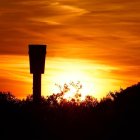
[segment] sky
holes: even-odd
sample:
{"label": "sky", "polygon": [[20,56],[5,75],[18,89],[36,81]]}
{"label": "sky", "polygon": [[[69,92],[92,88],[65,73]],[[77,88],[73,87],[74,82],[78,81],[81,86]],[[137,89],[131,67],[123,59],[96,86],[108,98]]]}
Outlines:
{"label": "sky", "polygon": [[29,70],[28,45],[31,44],[47,44],[47,52],[45,68],[45,73],[42,77],[42,91],[43,95],[50,95],[55,89],[54,83],[68,82],[74,80],[80,80],[87,89],[90,94],[98,98],[105,96],[108,92],[125,88],[140,81],[139,79],[140,71],[140,4],[140,0],[92,0],[88,1],[82,0],[17,0],[0,0],[0,91],[9,91],[19,98],[23,98],[32,93],[32,76]]}

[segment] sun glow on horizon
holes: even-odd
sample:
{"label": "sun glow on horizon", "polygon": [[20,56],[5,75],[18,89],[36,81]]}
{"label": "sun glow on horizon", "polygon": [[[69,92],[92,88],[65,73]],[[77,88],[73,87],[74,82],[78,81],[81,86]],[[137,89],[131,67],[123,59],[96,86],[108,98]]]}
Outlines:
{"label": "sun glow on horizon", "polygon": [[[82,84],[82,88],[78,91],[81,95],[81,99],[83,99],[88,95],[92,96],[100,100],[102,98],[107,95],[109,91],[108,87],[112,87],[112,89],[115,89],[116,87],[117,86],[113,83],[117,83],[119,81],[109,78],[111,71],[116,69],[117,68],[113,67],[97,63],[97,62],[79,59],[71,59],[57,58],[57,62],[55,58],[48,58],[46,62],[46,67],[48,66],[48,72],[47,69],[45,75],[41,76],[43,77],[42,81],[43,80],[42,92],[45,97],[47,94],[45,93],[52,93],[48,95],[55,94],[59,93],[62,91],[56,84],[61,86],[62,88],[65,84],[69,85],[70,89],[70,90],[65,93],[64,97],[68,99],[69,98],[70,99],[74,97],[76,92],[76,88],[75,90],[70,84],[72,82],[77,83],[78,81]],[[49,71],[50,68],[51,71]],[[51,70],[54,69],[53,71]],[[48,83],[47,85],[45,84]]]}
{"label": "sun glow on horizon", "polygon": [[[70,100],[75,97],[76,93],[76,88],[75,88],[71,85],[72,81],[75,85],[79,81],[82,86],[78,93],[82,95],[81,96],[80,99],[82,100],[86,99],[84,98],[89,95],[99,99],[103,97],[103,95],[107,89],[107,87],[103,85],[105,85],[106,81],[98,77],[96,67],[92,76],[90,71],[88,71],[88,67],[84,67],[87,65],[87,66],[91,64],[87,64],[89,63],[83,64],[80,60],[79,63],[74,62],[76,63],[70,61],[70,62],[63,60],[65,62],[62,62],[63,66],[63,69],[62,69],[57,72],[56,71],[57,75],[52,76],[51,81],[51,83],[49,87],[50,93],[52,93],[56,94],[61,92],[62,90],[63,89],[60,90],[59,86],[55,86],[58,85],[60,85],[62,89],[66,83],[69,86],[70,90],[65,93],[64,98]],[[45,85],[43,89],[43,90],[45,94],[45,90],[47,90],[47,89]]]}
{"label": "sun glow on horizon", "polygon": [[[81,64],[75,64],[73,63],[71,64],[67,62],[66,64],[65,62],[65,67],[61,72],[57,72],[57,75],[52,79],[54,84],[54,86],[52,86],[52,88],[51,92],[55,94],[59,93],[64,90],[64,86],[67,85],[69,89],[70,90],[64,91],[65,93],[63,97],[68,100],[69,100],[75,97],[75,95],[79,93],[80,94],[81,94],[80,100],[84,100],[85,96],[90,95],[91,95],[91,92],[94,93],[94,85],[91,81],[91,79],[89,75],[83,70],[81,70]],[[81,86],[81,88],[79,87],[77,86]]]}
{"label": "sun glow on horizon", "polygon": [[[56,85],[55,84],[61,85],[68,84],[72,82],[76,83],[79,80],[82,85],[82,90],[81,88],[79,92],[81,92],[82,100],[85,96],[89,95],[94,97],[100,100],[102,98],[106,96],[109,92],[110,91],[118,90],[121,88],[119,87],[124,88],[135,83],[136,83],[136,81],[128,82],[127,83],[124,81],[130,81],[126,79],[122,80],[120,78],[124,79],[123,78],[123,74],[118,80],[118,77],[112,72],[121,70],[121,68],[113,67],[114,66],[105,65],[98,63],[94,61],[91,61],[79,59],[70,59],[58,58],[47,57],[45,67],[45,74],[42,74],[42,95],[46,97],[47,96],[51,95],[54,93],[59,93],[60,91]],[[2,55],[0,61],[0,69],[1,71],[0,76],[2,81],[0,84],[0,90],[3,91],[9,91],[18,98],[22,99],[27,97],[27,95],[32,94],[32,80],[33,76],[30,72],[29,67],[29,60],[28,56],[22,56],[12,55],[8,56],[6,55]],[[71,90],[65,94],[65,98],[70,98],[74,96],[75,90],[70,85],[71,89]]]}
{"label": "sun glow on horizon", "polygon": [[61,82],[61,84],[54,84],[57,86],[53,88],[53,93],[56,94],[64,92],[62,93],[64,93],[63,98],[68,100],[75,99],[79,99],[80,101],[85,100],[85,97],[89,95],[92,96],[94,96],[90,94],[93,90],[94,85],[93,87],[92,85],[85,82],[75,81],[71,81],[67,83]]}

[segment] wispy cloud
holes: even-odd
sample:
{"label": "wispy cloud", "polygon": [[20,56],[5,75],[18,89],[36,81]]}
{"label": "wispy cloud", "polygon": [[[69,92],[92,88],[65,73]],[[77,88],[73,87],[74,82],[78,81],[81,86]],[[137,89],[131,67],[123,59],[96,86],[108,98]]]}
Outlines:
{"label": "wispy cloud", "polygon": [[[74,48],[76,46],[80,46],[75,53],[79,52],[84,53],[85,57],[91,59],[91,58],[96,59],[94,56],[100,55],[100,59],[106,59],[112,53],[114,57],[125,58],[132,58],[130,52],[133,51],[133,54],[140,52],[139,48],[140,42],[140,33],[139,29],[140,21],[140,2],[137,0],[131,1],[119,0],[114,0],[110,1],[104,0],[99,1],[95,0],[88,1],[78,0],[74,1],[66,0],[61,1],[61,0],[56,1],[54,0],[43,0],[39,1],[33,0],[26,0],[22,1],[12,0],[2,0],[0,4],[0,19],[1,17],[0,26],[0,37],[1,35],[0,42],[1,42],[0,49],[0,54],[19,53],[26,53],[26,49],[27,45],[31,42],[44,42],[50,44],[50,52],[56,51],[53,54],[60,51],[61,52],[62,45],[65,51],[67,45],[71,44],[71,48]],[[70,56],[72,54],[66,53]],[[90,50],[91,54],[87,51]],[[77,44],[73,46],[72,44]],[[91,47],[88,49],[89,45]],[[60,48],[57,46],[61,46]],[[103,54],[103,50],[105,50]]]}

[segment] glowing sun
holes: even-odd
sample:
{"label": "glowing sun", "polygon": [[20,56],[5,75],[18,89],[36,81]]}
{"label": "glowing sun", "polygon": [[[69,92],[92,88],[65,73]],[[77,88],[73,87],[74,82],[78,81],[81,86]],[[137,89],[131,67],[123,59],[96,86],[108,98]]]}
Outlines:
{"label": "glowing sun", "polygon": [[93,86],[94,85],[90,84],[88,76],[81,72],[71,71],[67,71],[69,72],[63,72],[63,74],[56,77],[55,78],[55,87],[53,89],[53,93],[55,94],[63,92],[64,94],[63,98],[68,100],[75,99],[84,100],[86,96],[90,94],[91,91],[93,91]]}

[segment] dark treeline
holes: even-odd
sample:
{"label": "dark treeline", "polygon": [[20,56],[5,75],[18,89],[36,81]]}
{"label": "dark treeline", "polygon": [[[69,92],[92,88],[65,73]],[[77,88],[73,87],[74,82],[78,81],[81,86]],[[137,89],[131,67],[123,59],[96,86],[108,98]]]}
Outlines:
{"label": "dark treeline", "polygon": [[125,140],[129,139],[133,140],[140,139],[139,127],[140,117],[140,83],[139,83],[125,89],[120,89],[120,91],[114,93],[110,93],[105,97],[99,103],[95,98],[88,96],[85,101],[79,102],[77,96],[77,100],[73,100],[69,101],[69,102],[62,98],[62,93],[56,95],[52,95],[46,98],[42,98],[41,103],[37,105],[32,102],[32,97],[28,96],[26,100],[19,100],[15,98],[12,94],[8,93],[1,92],[0,95],[0,140],[11,140],[9,139],[18,140],[22,139],[27,140],[58,140],[56,139],[65,140]]}

